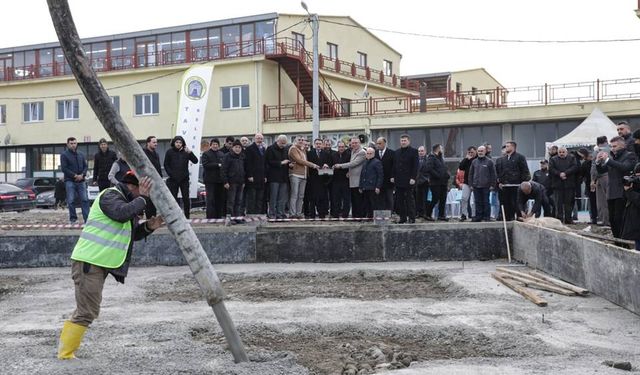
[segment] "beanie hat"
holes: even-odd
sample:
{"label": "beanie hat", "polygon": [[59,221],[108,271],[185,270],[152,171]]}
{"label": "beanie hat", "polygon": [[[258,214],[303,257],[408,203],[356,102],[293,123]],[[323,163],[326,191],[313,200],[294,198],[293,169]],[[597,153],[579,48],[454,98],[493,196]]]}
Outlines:
{"label": "beanie hat", "polygon": [[130,170],[126,172],[121,181],[121,182],[125,184],[129,184],[137,186],[139,185],[139,182],[137,178],[132,170]]}

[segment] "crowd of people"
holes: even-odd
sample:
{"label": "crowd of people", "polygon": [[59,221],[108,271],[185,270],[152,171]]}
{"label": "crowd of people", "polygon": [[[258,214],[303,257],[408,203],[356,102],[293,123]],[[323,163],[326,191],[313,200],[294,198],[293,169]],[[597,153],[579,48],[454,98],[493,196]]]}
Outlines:
{"label": "crowd of people", "polygon": [[[237,223],[242,223],[245,215],[267,214],[269,218],[371,218],[375,210],[388,210],[397,214],[397,223],[414,223],[417,219],[447,221],[446,209],[447,195],[452,184],[461,191],[460,206],[460,221],[512,220],[542,215],[556,217],[566,224],[574,223],[583,188],[588,199],[592,224],[610,226],[614,237],[640,241],[640,221],[631,219],[640,213],[639,183],[629,176],[639,175],[638,155],[640,148],[640,130],[633,134],[626,121],[617,125],[619,136],[610,139],[599,137],[593,150],[583,148],[571,151],[564,147],[551,146],[547,159],[540,161],[540,169],[531,175],[525,156],[517,152],[517,142],[510,141],[502,145],[501,154],[494,157],[490,143],[468,147],[453,179],[443,159],[443,145],[413,147],[409,135],[400,135],[398,150],[389,149],[384,136],[365,146],[359,136],[337,143],[334,148],[330,139],[314,139],[311,143],[306,136],[296,136],[291,144],[285,135],[279,135],[271,145],[265,145],[263,134],[255,134],[254,139],[227,137],[223,145],[216,137],[209,140],[209,149],[198,159],[180,136],[174,137],[164,157],[164,170],[167,176],[166,183],[175,198],[179,190],[184,198],[189,194],[189,162],[201,164],[206,192],[206,217],[212,219],[230,216]],[[85,189],[80,189],[87,171],[86,158],[76,150],[77,141],[70,137],[61,159],[67,191],[67,201],[81,203],[84,218],[89,212]],[[125,160],[109,149],[106,140],[102,139],[94,159],[93,183],[104,189],[117,183],[130,168]],[[161,176],[162,170],[155,136],[146,139],[145,152]],[[182,199],[185,216],[189,219],[190,199]],[[70,221],[77,221],[75,207],[69,205]],[[155,217],[155,209],[151,203],[146,216]]]}

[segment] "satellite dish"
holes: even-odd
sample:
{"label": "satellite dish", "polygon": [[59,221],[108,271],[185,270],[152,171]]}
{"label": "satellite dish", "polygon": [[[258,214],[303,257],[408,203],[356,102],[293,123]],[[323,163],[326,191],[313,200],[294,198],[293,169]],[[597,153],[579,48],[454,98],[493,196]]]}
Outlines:
{"label": "satellite dish", "polygon": [[11,141],[11,135],[8,133],[7,133],[4,139],[4,145],[9,145]]}

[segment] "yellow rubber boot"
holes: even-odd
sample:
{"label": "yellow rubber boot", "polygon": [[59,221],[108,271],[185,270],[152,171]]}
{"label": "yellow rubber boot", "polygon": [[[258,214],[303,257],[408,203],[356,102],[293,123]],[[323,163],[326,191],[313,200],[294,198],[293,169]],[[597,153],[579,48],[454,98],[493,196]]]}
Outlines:
{"label": "yellow rubber boot", "polygon": [[74,359],[75,357],[74,353],[79,347],[82,340],[83,336],[87,329],[87,327],[76,324],[70,321],[65,321],[63,327],[60,337],[58,351],[58,359]]}

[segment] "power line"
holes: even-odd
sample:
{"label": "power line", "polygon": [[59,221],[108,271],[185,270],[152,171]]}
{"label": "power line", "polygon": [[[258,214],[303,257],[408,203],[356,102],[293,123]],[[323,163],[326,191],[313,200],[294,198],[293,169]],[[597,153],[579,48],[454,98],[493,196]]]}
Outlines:
{"label": "power line", "polygon": [[510,43],[552,44],[586,43],[602,43],[625,42],[636,42],[640,41],[640,38],[631,38],[625,39],[621,38],[613,39],[596,39],[574,40],[536,40],[514,39],[490,38],[466,37],[443,35],[408,32],[368,27],[320,19],[320,22],[322,22],[356,28],[363,28],[367,30],[404,35],[431,38],[436,39],[470,41],[485,42]]}

